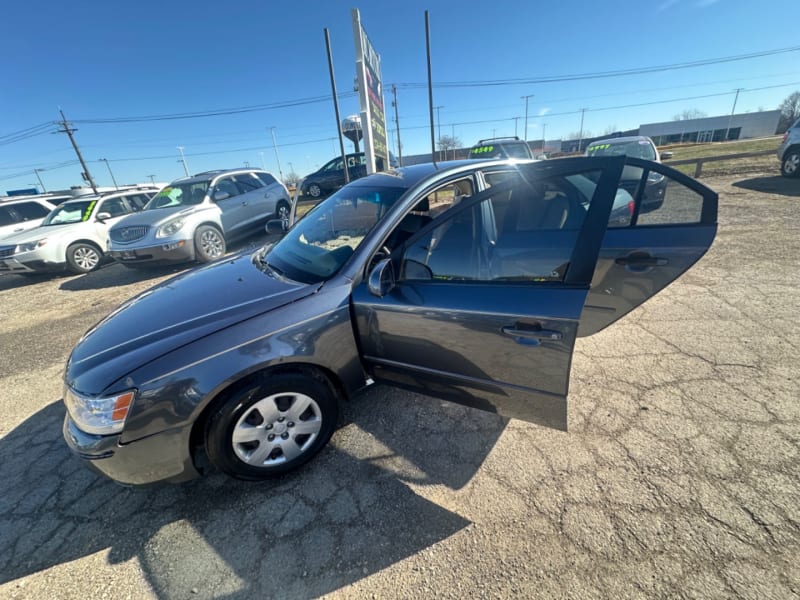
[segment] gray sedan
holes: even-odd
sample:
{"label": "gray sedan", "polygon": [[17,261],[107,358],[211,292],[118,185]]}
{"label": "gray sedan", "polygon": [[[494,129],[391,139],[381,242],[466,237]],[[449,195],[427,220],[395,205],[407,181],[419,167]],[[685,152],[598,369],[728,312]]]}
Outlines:
{"label": "gray sedan", "polygon": [[[716,234],[717,196],[712,190],[661,164],[619,156],[534,162],[470,161],[413,166],[351,182],[303,217],[277,243],[187,272],[126,302],[86,334],[74,348],[65,370],[65,439],[72,450],[101,473],[126,484],[188,480],[213,467],[237,478],[255,480],[285,473],[312,458],[330,439],[347,398],[376,381],[551,427],[566,429],[570,364],[576,336],[596,333],[644,302],[692,266],[708,249]],[[666,178],[664,203],[656,210],[641,214],[641,189],[652,171]],[[619,208],[619,181],[625,165],[641,168],[643,185]],[[625,219],[611,215],[622,207]]]}

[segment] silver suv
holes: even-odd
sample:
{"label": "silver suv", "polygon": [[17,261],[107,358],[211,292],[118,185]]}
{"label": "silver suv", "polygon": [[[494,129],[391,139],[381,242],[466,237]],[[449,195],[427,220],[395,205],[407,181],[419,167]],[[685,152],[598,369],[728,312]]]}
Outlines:
{"label": "silver suv", "polygon": [[785,177],[796,177],[800,176],[800,118],[786,131],[777,152],[777,156],[781,163],[781,174]]}
{"label": "silver suv", "polygon": [[227,242],[264,229],[265,222],[276,217],[288,223],[291,203],[287,188],[268,172],[250,169],[237,169],[205,172],[177,180],[161,190],[146,206],[144,210],[121,221],[109,230],[109,255],[117,261],[129,266],[158,262],[200,261],[207,262],[225,255]]}

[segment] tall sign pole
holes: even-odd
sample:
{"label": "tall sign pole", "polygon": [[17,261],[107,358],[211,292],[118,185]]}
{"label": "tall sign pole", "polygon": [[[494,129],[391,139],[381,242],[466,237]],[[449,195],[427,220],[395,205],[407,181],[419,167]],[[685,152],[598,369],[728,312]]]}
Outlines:
{"label": "tall sign pole", "polygon": [[361,23],[359,9],[352,9],[352,15],[356,60],[356,78],[360,101],[361,117],[367,172],[371,173],[389,168],[389,164],[381,70],[381,58],[372,45]]}
{"label": "tall sign pole", "polygon": [[338,101],[332,57],[330,42],[329,30],[325,27],[324,32],[330,77],[337,129],[341,154],[343,163],[345,184],[350,182],[349,172],[343,138]]}

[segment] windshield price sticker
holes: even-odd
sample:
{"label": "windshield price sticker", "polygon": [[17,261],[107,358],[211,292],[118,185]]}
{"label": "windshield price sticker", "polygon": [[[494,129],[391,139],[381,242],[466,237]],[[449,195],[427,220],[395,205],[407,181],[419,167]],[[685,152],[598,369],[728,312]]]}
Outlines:
{"label": "windshield price sticker", "polygon": [[98,201],[92,201],[87,207],[82,218],[82,221],[87,221],[90,217],[93,209],[97,202]]}
{"label": "windshield price sticker", "polygon": [[471,150],[472,154],[478,154],[489,153],[493,152],[494,148],[493,146],[479,146],[481,147],[476,147]]}

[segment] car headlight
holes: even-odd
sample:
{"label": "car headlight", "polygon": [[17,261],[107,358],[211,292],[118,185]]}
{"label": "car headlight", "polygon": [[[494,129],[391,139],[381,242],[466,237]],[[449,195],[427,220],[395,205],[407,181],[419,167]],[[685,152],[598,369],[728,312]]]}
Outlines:
{"label": "car headlight", "polygon": [[180,230],[186,222],[185,218],[181,217],[181,218],[174,219],[160,226],[157,231],[156,236],[158,238],[170,237]]}
{"label": "car headlight", "polygon": [[65,385],[64,400],[69,415],[79,428],[89,434],[102,435],[114,434],[121,431],[135,395],[135,391],[127,391],[116,395],[104,397],[89,397],[78,394],[69,387]]}
{"label": "car headlight", "polygon": [[15,250],[15,254],[33,251],[33,250],[46,244],[48,240],[47,238],[43,238],[32,242],[23,243],[16,246]]}

